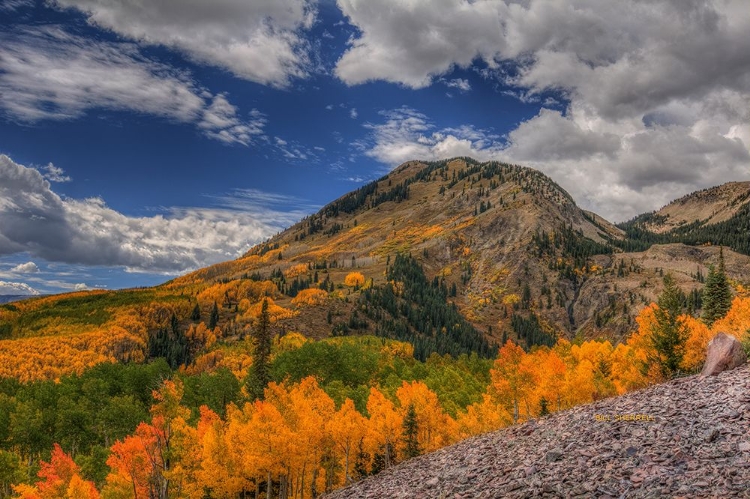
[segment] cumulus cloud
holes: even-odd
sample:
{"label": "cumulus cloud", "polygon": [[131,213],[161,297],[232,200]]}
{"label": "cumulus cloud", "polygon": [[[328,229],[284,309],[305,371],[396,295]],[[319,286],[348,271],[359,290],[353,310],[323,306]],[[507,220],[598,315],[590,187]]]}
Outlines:
{"label": "cumulus cloud", "polygon": [[334,73],[347,84],[358,84],[374,80],[383,80],[401,84],[413,88],[422,88],[429,85],[435,76],[447,73],[455,66],[469,66],[479,56],[492,63],[499,46],[504,45],[502,19],[503,12],[507,10],[503,2],[496,1],[462,2],[451,0],[416,0],[405,2],[394,0],[338,0],[339,7],[350,23],[359,30],[358,35],[349,41],[350,46],[337,63]]}
{"label": "cumulus cloud", "polygon": [[41,294],[37,290],[25,283],[17,282],[0,281],[0,295],[14,295],[33,296]]}
{"label": "cumulus cloud", "polygon": [[[350,85],[381,79],[420,89],[450,73],[456,67],[466,67],[481,59],[481,75],[500,84],[500,91],[541,108],[538,114],[510,132],[501,150],[492,150],[505,160],[527,163],[552,175],[586,207],[618,220],[658,207],[673,197],[730,180],[746,178],[750,164],[750,36],[750,20],[744,0],[674,2],[670,0],[647,2],[612,0],[533,0],[526,2],[491,0],[473,2],[418,0],[339,0],[340,9],[359,31],[350,41],[350,46],[337,64],[336,75]],[[395,152],[425,152],[425,143],[401,140],[396,147],[373,149],[375,157],[406,157]],[[442,141],[425,136],[437,144]]]}
{"label": "cumulus cloud", "polygon": [[[3,31],[0,37],[0,105],[7,115],[23,122],[36,122],[42,120],[64,120],[78,117],[93,109],[127,110],[157,116],[180,123],[194,123],[206,136],[228,143],[248,144],[254,136],[261,135],[266,120],[256,110],[247,118],[242,118],[235,107],[228,102],[224,94],[213,95],[195,84],[187,74],[144,58],[134,44],[105,42],[81,38],[56,27],[28,28]],[[51,181],[66,178],[51,165],[46,171]]]}
{"label": "cumulus cloud", "polygon": [[356,108],[352,108],[350,111],[350,116],[352,119],[356,119],[358,117],[358,113]]}
{"label": "cumulus cloud", "polygon": [[369,123],[365,125],[371,132],[369,139],[355,145],[367,155],[392,167],[407,161],[416,159],[433,160],[459,156],[471,156],[481,160],[497,159],[502,151],[502,144],[496,134],[469,126],[438,129],[426,115],[408,107],[403,107],[393,110],[380,112],[385,121],[381,123]]}
{"label": "cumulus cloud", "polygon": [[43,172],[44,170],[43,176],[48,180],[52,182],[62,183],[72,181],[71,177],[66,175],[63,169],[55,166],[51,163],[50,163],[42,168]]}
{"label": "cumulus cloud", "polygon": [[178,50],[196,62],[222,68],[241,78],[266,85],[287,86],[291,78],[307,76],[310,64],[309,45],[303,34],[312,26],[316,17],[316,2],[312,0],[219,0],[186,2],[182,0],[154,0],[146,2],[135,0],[125,0],[114,2],[107,0],[51,0],[52,4],[62,8],[74,8],[84,13],[93,24],[145,45],[160,45]]}
{"label": "cumulus cloud", "polygon": [[10,272],[17,273],[35,273],[39,272],[39,268],[35,263],[30,261],[30,262],[20,264],[12,268]]}
{"label": "cumulus cloud", "polygon": [[306,211],[288,209],[295,204],[288,198],[269,196],[257,191],[238,191],[214,200],[217,208],[174,208],[153,217],[130,217],[109,208],[101,198],[79,199],[61,198],[52,190],[49,182],[36,170],[16,163],[8,156],[0,155],[0,256],[23,252],[45,260],[89,265],[120,266],[136,271],[176,273],[237,257],[251,246],[301,218]]}

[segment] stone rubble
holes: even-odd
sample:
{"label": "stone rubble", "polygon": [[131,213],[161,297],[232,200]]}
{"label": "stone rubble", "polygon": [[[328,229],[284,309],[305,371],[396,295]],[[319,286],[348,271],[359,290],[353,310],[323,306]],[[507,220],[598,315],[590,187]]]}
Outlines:
{"label": "stone rubble", "polygon": [[695,375],[556,413],[545,418],[468,439],[455,445],[408,461],[326,496],[330,499],[385,498],[437,498],[441,499],[524,498],[750,498],[750,364],[709,378]]}

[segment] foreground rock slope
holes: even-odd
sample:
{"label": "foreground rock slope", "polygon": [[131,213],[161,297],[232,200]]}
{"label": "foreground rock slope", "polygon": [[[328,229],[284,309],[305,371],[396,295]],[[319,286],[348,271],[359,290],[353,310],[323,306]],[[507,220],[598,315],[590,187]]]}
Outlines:
{"label": "foreground rock slope", "polygon": [[691,497],[750,498],[750,364],[710,377],[691,376],[621,396],[574,408],[545,418],[466,440],[458,444],[409,461],[332,494],[327,498],[429,498],[636,497],[640,498]]}

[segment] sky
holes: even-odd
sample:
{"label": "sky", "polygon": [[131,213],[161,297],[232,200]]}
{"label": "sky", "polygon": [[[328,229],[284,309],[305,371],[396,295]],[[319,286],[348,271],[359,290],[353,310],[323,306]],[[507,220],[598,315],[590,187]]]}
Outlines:
{"label": "sky", "polygon": [[31,294],[155,285],[190,270],[233,258],[334,199],[406,162],[463,156],[522,164],[542,170],[570,193],[579,205],[618,223],[690,192],[750,176],[750,20],[746,0],[336,0],[1,0],[0,5],[0,294]]}

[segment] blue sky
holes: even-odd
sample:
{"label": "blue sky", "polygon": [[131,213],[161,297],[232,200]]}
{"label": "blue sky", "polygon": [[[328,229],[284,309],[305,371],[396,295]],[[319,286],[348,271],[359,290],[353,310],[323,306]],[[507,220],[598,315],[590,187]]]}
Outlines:
{"label": "blue sky", "polygon": [[742,1],[636,2],[617,0],[528,1],[478,0],[228,0],[202,1],[4,0],[0,10],[0,294],[47,293],[90,288],[116,288],[156,284],[188,270],[229,259],[337,197],[411,159],[435,159],[462,155],[516,162],[541,169],[568,190],[581,206],[619,222],[688,192],[732,180],[747,180],[750,155],[750,23]]}

